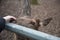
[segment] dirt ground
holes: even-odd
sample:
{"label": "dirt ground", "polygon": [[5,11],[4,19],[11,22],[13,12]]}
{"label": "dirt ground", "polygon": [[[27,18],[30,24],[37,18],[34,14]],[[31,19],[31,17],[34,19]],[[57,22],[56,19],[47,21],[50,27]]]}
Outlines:
{"label": "dirt ground", "polygon": [[[52,17],[53,19],[47,26],[39,27],[39,29],[38,30],[52,35],[60,37],[60,0],[38,0],[39,4],[40,5],[31,5],[31,17],[35,18],[39,18],[41,21],[49,17]],[[0,16],[12,15],[18,18],[17,20],[18,20],[19,23],[17,24],[21,24],[19,21],[20,21],[19,18],[22,14],[22,1],[18,0],[1,0],[0,3]],[[14,33],[12,33],[10,32],[5,30],[0,34],[1,40],[15,40],[14,37]],[[27,23],[22,23],[23,25],[28,26],[30,25],[25,24]],[[8,34],[7,35],[7,33],[8,33]],[[2,37],[2,35],[3,35],[3,36]],[[10,35],[11,35],[11,36],[10,37]],[[13,35],[13,36],[12,37],[12,35]],[[7,37],[8,37],[8,38],[7,39]]]}

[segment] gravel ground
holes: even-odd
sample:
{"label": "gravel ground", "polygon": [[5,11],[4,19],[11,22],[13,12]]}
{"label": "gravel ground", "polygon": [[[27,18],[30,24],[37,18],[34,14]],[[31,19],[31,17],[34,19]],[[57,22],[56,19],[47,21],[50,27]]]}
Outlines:
{"label": "gravel ground", "polygon": [[[38,0],[39,4],[40,5],[31,5],[31,17],[35,18],[39,18],[41,21],[49,17],[52,17],[54,19],[46,26],[39,27],[39,29],[38,30],[52,35],[60,37],[60,7],[59,3],[60,5],[60,0]],[[0,16],[11,15],[15,16],[19,19],[16,19],[18,20],[18,24],[21,24],[20,20],[19,20],[20,15],[21,17],[22,11],[22,3],[21,5],[22,1],[20,3],[20,0],[1,0],[0,3]],[[0,34],[1,40],[14,40],[17,38],[13,37],[16,36],[12,34],[15,34],[5,30]],[[25,21],[24,23],[22,22],[23,25],[28,26],[30,25],[27,25]],[[23,38],[22,40],[24,40]],[[8,34],[7,35],[7,33],[8,33]],[[13,35],[14,36],[12,36],[12,35]],[[15,38],[15,39],[14,39],[14,38]]]}

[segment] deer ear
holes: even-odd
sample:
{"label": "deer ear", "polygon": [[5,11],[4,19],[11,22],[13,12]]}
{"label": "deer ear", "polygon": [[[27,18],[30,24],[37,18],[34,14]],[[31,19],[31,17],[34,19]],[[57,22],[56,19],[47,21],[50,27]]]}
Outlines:
{"label": "deer ear", "polygon": [[41,25],[42,23],[43,26],[47,26],[50,22],[52,20],[51,16],[50,18],[48,18],[44,20],[39,24]]}
{"label": "deer ear", "polygon": [[40,19],[36,19],[36,22],[39,23],[40,21]]}
{"label": "deer ear", "polygon": [[28,23],[36,26],[40,26],[39,22],[40,24],[40,20],[38,19],[33,19],[36,21],[30,21],[30,23]]}
{"label": "deer ear", "polygon": [[40,19],[36,19],[36,25],[39,26],[41,25],[38,23],[40,23]]}

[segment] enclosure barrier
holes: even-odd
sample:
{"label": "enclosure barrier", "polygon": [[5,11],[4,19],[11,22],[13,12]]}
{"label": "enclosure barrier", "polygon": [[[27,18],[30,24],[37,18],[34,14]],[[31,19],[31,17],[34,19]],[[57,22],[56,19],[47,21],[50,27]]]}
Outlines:
{"label": "enclosure barrier", "polygon": [[53,36],[42,32],[31,29],[23,26],[11,23],[7,23],[9,24],[6,24],[5,30],[6,29],[10,31],[14,32],[20,35],[25,36],[31,38],[35,40],[60,40],[60,38],[58,37]]}

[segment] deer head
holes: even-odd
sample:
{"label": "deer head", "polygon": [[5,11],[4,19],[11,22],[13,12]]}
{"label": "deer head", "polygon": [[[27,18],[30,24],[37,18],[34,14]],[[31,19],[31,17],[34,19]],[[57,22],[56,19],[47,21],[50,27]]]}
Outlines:
{"label": "deer head", "polygon": [[20,17],[20,19],[28,21],[28,24],[32,24],[35,28],[36,30],[41,26],[47,26],[50,22],[52,19],[51,17],[48,18],[43,20],[42,22],[41,20],[36,18],[35,20],[35,18],[31,18],[27,16],[23,16],[25,17]]}

